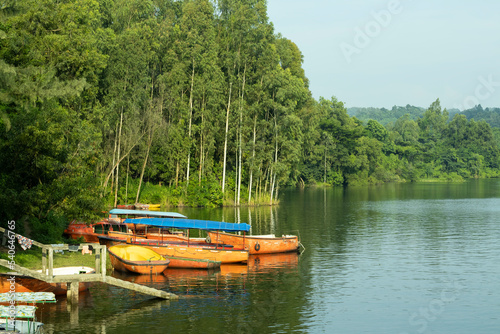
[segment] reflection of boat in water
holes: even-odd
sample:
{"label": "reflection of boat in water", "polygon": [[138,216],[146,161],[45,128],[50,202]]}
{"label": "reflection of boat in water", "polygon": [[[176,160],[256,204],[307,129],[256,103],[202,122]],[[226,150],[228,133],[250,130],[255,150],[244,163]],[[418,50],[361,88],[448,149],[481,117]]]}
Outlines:
{"label": "reflection of boat in water", "polygon": [[298,251],[299,249],[299,241],[297,236],[291,235],[284,235],[280,237],[276,237],[274,234],[270,235],[257,235],[251,236],[245,235],[238,235],[229,233],[217,232],[208,232],[208,238],[209,242],[221,243],[243,248],[249,251],[250,254],[280,253]]}
{"label": "reflection of boat in water", "polygon": [[155,286],[159,284],[166,284],[168,281],[168,277],[163,274],[153,274],[137,275],[130,273],[119,271],[113,271],[111,276],[122,280],[127,281],[134,283],[141,284],[149,286]]}
{"label": "reflection of boat in water", "polygon": [[[66,283],[50,283],[28,276],[16,273],[9,272],[7,273],[0,273],[0,292],[9,292],[11,288],[11,284],[8,278],[14,277],[15,287],[15,292],[51,292],[57,295],[63,295],[67,293],[67,287]],[[94,268],[79,266],[81,267],[62,267],[53,269],[53,275],[64,275],[87,274],[95,273]],[[87,289],[90,283],[80,283],[79,285],[79,291],[81,292]]]}
{"label": "reflection of boat in water", "polygon": [[221,266],[220,275],[221,276],[225,276],[240,275],[247,274],[250,268],[246,265],[238,264],[226,264]]}
{"label": "reflection of boat in water", "polygon": [[250,255],[246,265],[236,264],[226,264],[221,266],[220,275],[232,275],[245,274],[255,272],[272,270],[282,268],[290,268],[298,266],[299,254],[295,252],[291,252],[289,253],[268,254]]}
{"label": "reflection of boat in water", "polygon": [[296,252],[291,252],[287,253],[267,254],[250,255],[248,262],[248,266],[250,271],[263,270],[268,270],[278,268],[294,267],[298,265],[299,258],[299,254]]}
{"label": "reflection of boat in water", "polygon": [[134,245],[121,244],[113,246],[108,249],[110,260],[114,269],[121,271],[130,272],[138,274],[161,274],[166,269],[170,262],[171,261],[152,250],[145,247]]}

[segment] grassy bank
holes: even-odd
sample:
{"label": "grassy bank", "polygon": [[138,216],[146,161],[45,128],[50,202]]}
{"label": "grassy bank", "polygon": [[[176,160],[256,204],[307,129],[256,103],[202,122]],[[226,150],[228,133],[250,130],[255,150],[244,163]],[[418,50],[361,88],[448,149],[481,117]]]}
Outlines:
{"label": "grassy bank", "polygon": [[[74,252],[64,251],[64,254],[54,253],[54,267],[81,266],[85,266],[95,268],[95,256],[87,254],[83,255],[79,252]],[[36,247],[27,250],[17,249],[14,260],[17,265],[30,269],[37,270],[42,269],[42,252],[40,248]],[[11,261],[8,257],[8,248],[0,248],[0,258]],[[111,263],[109,259],[109,255],[107,253],[107,268],[108,270],[112,269]],[[6,272],[10,271],[8,268],[2,267],[0,265],[0,272]]]}

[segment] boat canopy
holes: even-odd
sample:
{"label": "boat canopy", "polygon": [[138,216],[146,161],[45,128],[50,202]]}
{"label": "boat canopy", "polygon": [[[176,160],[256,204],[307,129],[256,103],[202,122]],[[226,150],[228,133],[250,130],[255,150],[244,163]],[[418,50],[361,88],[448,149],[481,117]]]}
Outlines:
{"label": "boat canopy", "polygon": [[146,210],[142,210],[122,209],[113,209],[108,212],[112,215],[129,215],[154,217],[175,218],[188,218],[180,213],[172,212],[150,211]]}
{"label": "boat canopy", "polygon": [[190,229],[210,230],[217,231],[237,232],[239,231],[248,232],[250,229],[250,225],[245,223],[230,223],[206,220],[184,219],[160,218],[137,218],[135,219],[127,219],[123,222],[125,223],[142,224],[151,226],[167,228]]}

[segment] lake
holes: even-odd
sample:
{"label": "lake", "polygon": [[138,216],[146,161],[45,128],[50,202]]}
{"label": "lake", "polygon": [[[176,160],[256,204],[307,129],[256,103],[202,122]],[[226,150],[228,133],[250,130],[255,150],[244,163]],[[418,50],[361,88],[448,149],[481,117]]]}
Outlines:
{"label": "lake", "polygon": [[192,218],[251,223],[253,234],[299,234],[305,250],[301,255],[293,254],[251,257],[247,265],[224,266],[217,272],[172,270],[165,277],[120,277],[144,283],[180,295],[180,301],[158,301],[143,295],[98,283],[93,284],[88,292],[81,295],[78,310],[70,311],[64,298],[54,305],[43,305],[39,316],[48,333],[351,333],[500,333],[500,180],[475,180],[458,184],[390,184],[366,187],[292,190],[283,190],[280,195],[280,205],[276,207],[205,209],[183,209],[178,211]]}

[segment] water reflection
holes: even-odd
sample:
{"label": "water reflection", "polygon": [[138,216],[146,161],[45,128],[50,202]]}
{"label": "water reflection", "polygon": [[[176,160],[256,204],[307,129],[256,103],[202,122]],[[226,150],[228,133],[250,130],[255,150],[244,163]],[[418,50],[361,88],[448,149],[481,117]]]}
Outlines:
{"label": "water reflection", "polygon": [[251,256],[247,265],[222,266],[218,271],[188,271],[169,269],[166,276],[148,277],[120,277],[175,293],[183,298],[177,301],[160,303],[140,294],[101,284],[94,284],[87,295],[80,299],[78,318],[70,314],[63,299],[48,307],[54,309],[43,320],[54,333],[161,333],[165,332],[208,333],[402,333],[497,333],[500,313],[498,284],[500,253],[500,182],[496,180],[481,180],[460,184],[402,184],[371,187],[296,190],[283,192],[279,207],[200,209],[181,209],[189,218],[251,222],[253,234],[299,234],[307,249],[302,255],[288,254]]}

